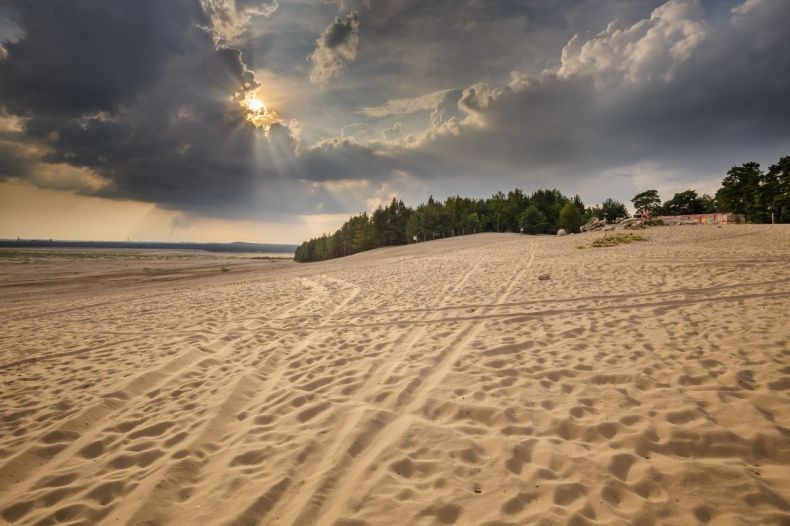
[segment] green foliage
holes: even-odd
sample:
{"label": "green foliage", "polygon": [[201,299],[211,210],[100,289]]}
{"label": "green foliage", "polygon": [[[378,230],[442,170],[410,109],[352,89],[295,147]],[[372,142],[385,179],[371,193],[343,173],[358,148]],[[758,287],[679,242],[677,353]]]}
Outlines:
{"label": "green foliage", "polygon": [[578,195],[571,200],[556,190],[539,190],[528,196],[519,188],[506,193],[498,192],[487,199],[473,199],[454,195],[441,202],[431,197],[414,210],[395,198],[387,207],[379,207],[370,214],[364,213],[352,217],[332,235],[323,235],[305,242],[296,249],[295,260],[302,262],[317,261],[350,255],[362,251],[380,247],[410,243],[415,240],[424,241],[452,236],[471,234],[483,231],[498,232],[518,232],[522,225],[522,219],[529,208],[529,224],[525,230],[531,233],[554,233],[560,221],[560,211],[567,204],[572,203],[580,213],[584,211],[584,204]]}
{"label": "green foliage", "polygon": [[519,217],[519,226],[526,234],[537,234],[545,232],[548,222],[544,213],[533,204],[528,207]]}
{"label": "green foliage", "polygon": [[364,212],[349,219],[333,235],[326,234],[303,243],[296,249],[295,260],[302,262],[320,261],[349,255],[379,247],[405,244],[415,241],[426,241],[445,237],[470,234],[484,231],[495,232],[518,232],[522,228],[528,234],[553,234],[560,227],[569,232],[577,232],[585,217],[591,214],[603,213],[601,208],[584,209],[584,204],[579,196],[569,199],[557,190],[539,190],[528,196],[518,189],[506,193],[498,192],[488,199],[474,199],[451,195],[443,203],[431,197],[415,209],[409,208],[401,201],[394,198],[386,208],[381,206],[369,214]]}
{"label": "green foliage", "polygon": [[467,215],[464,222],[464,230],[467,234],[468,232],[475,233],[480,230],[481,222],[477,213],[473,212]]}
{"label": "green foliage", "polygon": [[578,209],[580,214],[583,215],[585,212],[585,206],[580,196],[578,194],[573,197],[571,203]]}
{"label": "green foliage", "polygon": [[628,213],[624,204],[608,197],[602,204],[599,218],[606,219],[608,223],[613,223],[618,219],[627,217]]}
{"label": "green foliage", "polygon": [[651,189],[637,194],[631,201],[635,208],[637,216],[641,215],[644,211],[651,215],[655,215],[660,207],[661,203],[657,190]]}
{"label": "green foliage", "polygon": [[699,199],[702,205],[703,213],[714,213],[719,211],[718,206],[716,202],[714,197],[707,194],[703,194]]}
{"label": "green foliage", "polygon": [[383,246],[398,245],[406,243],[406,226],[413,211],[402,202],[393,198],[389,206],[386,208],[379,207],[372,214],[371,219],[374,229],[373,236],[377,245]]}
{"label": "green foliage", "polygon": [[700,196],[696,191],[691,189],[677,193],[653,212],[650,208],[660,202],[656,191],[650,190],[640,193],[631,200],[638,212],[646,208],[652,214],[679,215],[721,212],[730,212],[744,215],[749,222],[758,223],[771,222],[772,218],[776,222],[790,222],[790,156],[785,156],[769,167],[768,171],[761,171],[759,163],[750,162],[730,168],[715,196],[704,194]]}
{"label": "green foliage", "polygon": [[602,219],[603,215],[600,207],[596,206],[587,207],[582,215],[582,224],[585,224],[589,222],[594,219]]}
{"label": "green foliage", "polygon": [[748,221],[759,222],[765,219],[760,206],[761,199],[760,184],[762,176],[759,163],[751,162],[738,166],[732,167],[723,181],[722,186],[716,194],[716,199],[723,211],[744,214]]}
{"label": "green foliage", "polygon": [[770,166],[768,171],[763,175],[761,189],[760,203],[767,210],[766,221],[768,215],[773,214],[773,220],[778,223],[783,223],[790,222],[790,156],[785,156],[776,163]]}
{"label": "green foliage", "polygon": [[492,213],[492,217],[495,224],[495,232],[501,232],[506,220],[506,216],[508,208],[508,204],[505,196],[502,192],[498,192],[493,195],[489,201],[489,207]]}
{"label": "green foliage", "polygon": [[790,222],[790,155],[782,158],[776,163],[770,166],[767,172],[762,171],[758,163],[752,162],[733,167],[728,171],[721,188],[716,195],[716,201],[722,209],[726,211],[744,214],[749,222],[764,223],[771,222],[772,218],[776,222]]}
{"label": "green foliage", "polygon": [[555,234],[558,228],[559,213],[561,209],[566,203],[571,201],[556,189],[550,190],[540,189],[533,193],[529,198],[529,204],[536,207],[544,216],[546,220],[539,232],[534,233],[546,233]]}
{"label": "green foliage", "polygon": [[559,213],[559,219],[558,221],[559,227],[565,229],[566,232],[571,233],[579,232],[580,228],[582,225],[582,215],[578,207],[571,202],[567,202],[562,208]]}
{"label": "green foliage", "polygon": [[665,215],[684,215],[706,213],[706,204],[696,191],[690,189],[685,191],[677,193],[661,207],[661,212]]}

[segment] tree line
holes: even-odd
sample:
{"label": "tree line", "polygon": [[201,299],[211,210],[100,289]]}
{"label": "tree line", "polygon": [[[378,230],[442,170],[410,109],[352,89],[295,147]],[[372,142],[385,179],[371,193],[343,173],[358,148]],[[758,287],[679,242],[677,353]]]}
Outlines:
{"label": "tree line", "polygon": [[327,234],[307,241],[297,248],[295,259],[299,261],[317,261],[344,256],[375,248],[483,232],[521,232],[532,234],[553,234],[560,228],[575,232],[592,217],[607,217],[611,220],[627,216],[626,206],[609,198],[599,207],[586,207],[578,195],[570,198],[555,189],[540,189],[528,195],[518,188],[507,193],[498,192],[485,199],[451,196],[442,202],[432,197],[415,208],[407,207],[403,201],[394,198],[388,206],[380,206],[371,213],[364,212],[349,219],[332,235]]}
{"label": "tree line", "polygon": [[714,196],[704,194],[700,196],[693,189],[677,193],[668,201],[661,203],[657,190],[648,190],[637,195],[631,200],[638,215],[644,211],[651,215],[683,215],[704,213],[727,212],[742,214],[749,223],[783,223],[790,222],[790,156],[785,156],[765,171],[761,169],[759,163],[751,162],[732,167],[728,172]]}
{"label": "tree line", "polygon": [[[555,234],[560,227],[568,232],[578,232],[582,225],[595,218],[614,222],[629,215],[624,204],[611,198],[596,206],[586,206],[578,195],[571,198],[554,189],[540,189],[528,195],[518,188],[507,193],[497,192],[488,198],[478,199],[454,195],[441,202],[432,197],[413,209],[394,197],[388,206],[380,206],[371,213],[364,212],[349,219],[334,234],[326,234],[302,243],[296,250],[295,260],[301,262],[318,261],[345,256],[376,248],[481,232],[523,232],[529,234]],[[648,190],[640,193],[631,200],[638,216],[645,212],[651,215],[672,215],[714,212],[731,212],[743,214],[749,222],[772,222],[790,222],[790,156],[786,156],[763,172],[759,164],[751,162],[730,169],[715,196],[699,195],[693,189],[677,193],[671,199],[662,203],[656,190]]]}

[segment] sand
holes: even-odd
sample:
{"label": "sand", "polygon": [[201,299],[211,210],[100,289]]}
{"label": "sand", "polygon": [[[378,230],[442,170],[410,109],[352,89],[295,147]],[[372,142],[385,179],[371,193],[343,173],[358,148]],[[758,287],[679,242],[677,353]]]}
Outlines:
{"label": "sand", "polygon": [[602,235],[594,233],[559,238],[485,234],[384,249],[315,265],[210,256],[184,259],[85,258],[0,258],[0,518],[12,524],[349,525],[434,524],[790,524],[790,227],[736,225],[653,228],[643,232],[650,240],[608,248],[577,249]]}

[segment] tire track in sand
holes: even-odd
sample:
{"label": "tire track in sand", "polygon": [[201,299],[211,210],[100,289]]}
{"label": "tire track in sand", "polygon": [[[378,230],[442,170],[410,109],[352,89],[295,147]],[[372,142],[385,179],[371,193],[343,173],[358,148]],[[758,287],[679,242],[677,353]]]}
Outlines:
{"label": "tire track in sand", "polygon": [[[34,491],[41,482],[42,471],[57,472],[63,468],[85,448],[96,442],[103,435],[107,435],[117,423],[118,417],[128,413],[131,408],[152,403],[151,393],[161,392],[169,386],[188,382],[192,373],[204,363],[210,363],[213,371],[227,365],[224,360],[233,356],[234,344],[244,335],[233,330],[209,343],[191,348],[152,370],[146,371],[113,392],[103,396],[92,406],[77,415],[47,431],[47,435],[58,433],[67,436],[74,434],[78,437],[69,442],[67,446],[53,454],[42,454],[40,445],[36,443],[7,460],[0,468],[0,491],[15,485],[17,493]],[[284,310],[279,316],[283,317],[292,311],[305,305],[303,300]],[[323,288],[310,279],[302,279],[308,289]],[[12,503],[0,499],[0,510]],[[38,465],[36,469],[30,470],[30,465]],[[314,296],[308,293],[306,302]]]}
{"label": "tire track in sand", "polygon": [[[234,370],[225,373],[230,378],[237,378],[234,389],[220,402],[221,408],[202,428],[200,435],[187,446],[188,451],[209,451],[209,455],[199,462],[190,457],[169,466],[161,462],[155,480],[148,478],[145,489],[135,495],[134,504],[119,512],[114,512],[111,517],[117,520],[127,516],[128,525],[151,521],[158,523],[166,523],[179,513],[178,503],[185,500],[179,496],[184,488],[199,487],[198,482],[204,474],[227,472],[228,468],[243,452],[231,446],[244,437],[244,430],[230,436],[224,431],[237,421],[237,414],[244,413],[270,396],[287,368],[282,364],[291,356],[299,353],[310,345],[322,328],[320,325],[286,352],[274,352],[267,357],[263,366],[248,358]],[[325,287],[313,281],[302,279],[310,291],[305,299],[280,314],[276,319],[287,319],[290,313],[316,301],[315,292],[321,292],[321,301],[332,298]],[[328,281],[347,286],[351,291],[324,316],[326,320],[353,300],[360,292],[360,288],[350,283],[321,275]],[[262,519],[267,509],[263,504],[273,499],[278,491],[269,491],[264,494],[264,502],[245,510],[245,522],[249,522],[249,517],[256,515]],[[202,491],[199,498],[206,513],[213,509],[211,502],[216,496],[210,492],[204,495]],[[171,506],[164,508],[155,506],[157,502],[170,502]],[[272,370],[265,378],[261,373],[261,367]],[[287,487],[289,482],[285,479],[276,487],[281,488]],[[217,445],[216,440],[221,436],[224,447]]]}
{"label": "tire track in sand", "polygon": [[[335,428],[337,432],[333,433],[334,439],[324,451],[323,459],[320,464],[314,471],[321,473],[332,470],[332,459],[342,457],[344,453],[343,449],[348,443],[348,437],[361,428],[365,429],[351,445],[351,449],[361,447],[367,431],[377,433],[382,425],[391,419],[387,411],[378,411],[367,405],[361,405],[353,410]],[[366,379],[356,392],[344,405],[361,404],[363,395],[367,394],[369,385],[390,377],[400,364],[397,360],[389,360],[390,355],[400,349],[413,347],[425,334],[427,325],[413,329],[408,326],[402,328],[406,329],[389,345],[387,351],[367,370]],[[439,316],[448,302],[448,295],[455,293],[465,284],[487,257],[483,255],[471,264],[459,279],[445,287],[441,293],[436,296],[440,299],[436,303],[437,310],[429,315],[431,319]],[[280,494],[277,501],[272,504],[273,512],[287,513],[294,508],[291,503],[299,499],[300,495],[316,493],[320,478],[305,486],[294,489],[297,493],[289,498]],[[392,366],[380,372],[380,366],[389,362]],[[288,481],[294,477],[296,473],[289,473]]]}
{"label": "tire track in sand", "polygon": [[[210,465],[214,465],[223,452],[234,453],[232,448],[223,448],[217,444],[218,439],[225,444],[232,439],[223,433],[236,419],[238,408],[244,406],[265,391],[267,379],[262,373],[268,370],[277,370],[283,357],[281,352],[277,352],[276,340],[266,348],[276,349],[263,358],[252,353],[243,356],[237,364],[226,361],[219,362],[215,368],[234,367],[224,373],[226,377],[234,379],[232,388],[223,396],[207,406],[217,408],[212,415],[201,423],[197,437],[182,449],[190,453],[184,458],[170,464],[171,458],[163,459],[153,466],[146,478],[146,484],[124,498],[126,505],[114,510],[108,518],[108,522],[124,520],[126,524],[153,523],[167,522],[167,517],[178,502],[182,501],[182,492],[198,482],[202,473],[211,471]],[[332,296],[326,288],[314,280],[301,277],[299,281],[307,292],[302,300],[285,309],[274,320],[286,320],[292,312],[297,312],[318,299],[323,301]],[[155,506],[157,502],[167,502],[171,505],[164,508]],[[196,460],[194,454],[207,455]],[[239,338],[228,341],[231,347]],[[306,343],[303,339],[296,348]]]}
{"label": "tire track in sand", "polygon": [[[336,451],[342,444],[351,443],[351,447],[342,455],[341,459],[322,476],[312,489],[301,494],[289,506],[286,514],[279,522],[283,524],[305,525],[317,523],[332,524],[341,517],[353,489],[359,487],[360,482],[383,451],[400,440],[417,418],[413,413],[421,407],[433,391],[443,380],[451,370],[454,364],[480,330],[481,324],[470,324],[462,327],[449,344],[444,346],[436,357],[432,368],[423,368],[419,377],[408,384],[397,398],[397,404],[393,411],[376,411],[371,421],[362,425],[362,430],[352,441],[351,433],[360,426],[347,426],[336,441]],[[528,263],[516,272],[494,302],[495,306],[504,301],[521,278],[532,266],[534,261],[534,241],[530,247],[530,255]],[[333,495],[337,497],[324,512],[324,505]],[[365,412],[359,411],[360,424]]]}

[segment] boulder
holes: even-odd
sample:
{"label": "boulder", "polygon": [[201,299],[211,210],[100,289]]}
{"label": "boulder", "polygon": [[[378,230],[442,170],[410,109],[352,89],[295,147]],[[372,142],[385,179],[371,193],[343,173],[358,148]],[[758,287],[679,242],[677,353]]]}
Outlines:
{"label": "boulder", "polygon": [[585,232],[600,229],[607,225],[606,219],[600,220],[596,218],[591,220],[591,221],[581,227],[581,232]]}
{"label": "boulder", "polygon": [[567,235],[567,232],[563,229],[559,229],[556,234],[559,238],[559,236],[563,236]]}
{"label": "boulder", "polygon": [[622,221],[617,225],[617,229],[639,229],[644,228],[644,220],[641,218],[630,218]]}

